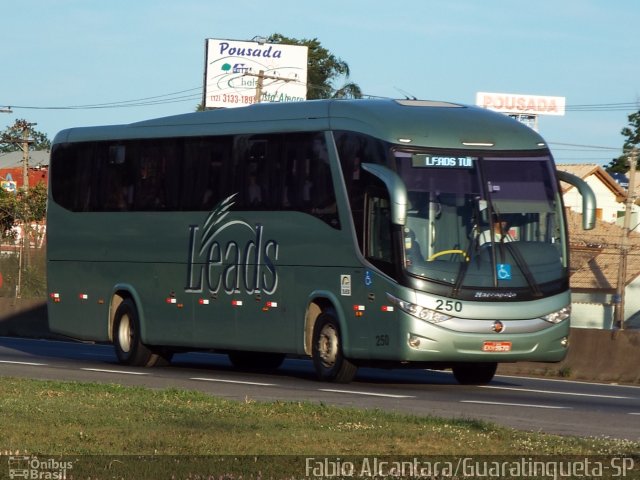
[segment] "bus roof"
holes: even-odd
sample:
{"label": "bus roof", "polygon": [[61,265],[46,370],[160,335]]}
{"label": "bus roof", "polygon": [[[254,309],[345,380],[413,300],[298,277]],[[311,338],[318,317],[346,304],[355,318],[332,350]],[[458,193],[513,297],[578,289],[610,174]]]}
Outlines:
{"label": "bus roof", "polygon": [[472,106],[436,101],[377,99],[360,99],[356,100],[316,100],[300,102],[274,103],[261,103],[245,107],[209,110],[159,118],[123,125],[74,128],[61,131],[56,136],[53,143],[193,136],[239,134],[277,133],[281,132],[335,130],[350,130],[374,136],[393,143],[403,143],[409,146],[456,149],[533,150],[545,147],[544,140],[533,130],[503,114]]}

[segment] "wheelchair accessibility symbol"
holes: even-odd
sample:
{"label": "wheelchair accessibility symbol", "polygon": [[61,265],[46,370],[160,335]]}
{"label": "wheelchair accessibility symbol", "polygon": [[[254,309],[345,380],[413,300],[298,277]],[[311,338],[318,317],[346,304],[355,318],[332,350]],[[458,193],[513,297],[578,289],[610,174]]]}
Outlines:
{"label": "wheelchair accessibility symbol", "polygon": [[372,286],[373,282],[373,280],[372,275],[370,271],[366,271],[365,274],[364,282],[367,287],[368,287]]}
{"label": "wheelchair accessibility symbol", "polygon": [[498,280],[511,280],[512,278],[511,269],[511,265],[509,264],[497,264],[496,268]]}

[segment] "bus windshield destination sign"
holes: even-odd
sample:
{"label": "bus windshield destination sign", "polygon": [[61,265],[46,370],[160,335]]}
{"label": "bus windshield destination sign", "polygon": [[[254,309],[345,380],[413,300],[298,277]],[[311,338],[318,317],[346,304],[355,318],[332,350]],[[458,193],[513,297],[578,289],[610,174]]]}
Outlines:
{"label": "bus windshield destination sign", "polygon": [[467,156],[460,157],[454,156],[441,156],[421,154],[414,154],[412,157],[412,166],[420,168],[473,168],[476,158]]}

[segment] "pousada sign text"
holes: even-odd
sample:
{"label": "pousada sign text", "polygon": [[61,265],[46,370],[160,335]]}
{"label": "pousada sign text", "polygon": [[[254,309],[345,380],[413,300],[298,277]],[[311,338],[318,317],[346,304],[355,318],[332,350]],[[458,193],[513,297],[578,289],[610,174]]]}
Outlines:
{"label": "pousada sign text", "polygon": [[476,96],[476,105],[485,108],[507,114],[551,115],[562,116],[565,114],[565,107],[566,101],[565,97],[546,96],[515,94],[478,92]]}

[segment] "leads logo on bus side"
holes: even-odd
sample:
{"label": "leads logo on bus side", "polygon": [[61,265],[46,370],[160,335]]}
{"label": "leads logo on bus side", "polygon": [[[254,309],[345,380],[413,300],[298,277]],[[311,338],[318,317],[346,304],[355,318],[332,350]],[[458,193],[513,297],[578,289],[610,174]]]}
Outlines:
{"label": "leads logo on bus side", "polygon": [[[211,293],[217,293],[222,289],[228,294],[244,292],[248,294],[260,293],[273,294],[278,288],[278,277],[275,263],[278,258],[279,244],[274,240],[263,240],[263,226],[259,224],[252,226],[241,220],[222,221],[228,216],[235,194],[220,202],[210,213],[202,226],[196,225],[189,225],[190,234],[188,260],[186,293],[199,293],[206,290]],[[233,238],[225,243],[220,241],[223,232],[227,232]],[[246,243],[239,242],[234,239],[247,238]]]}

